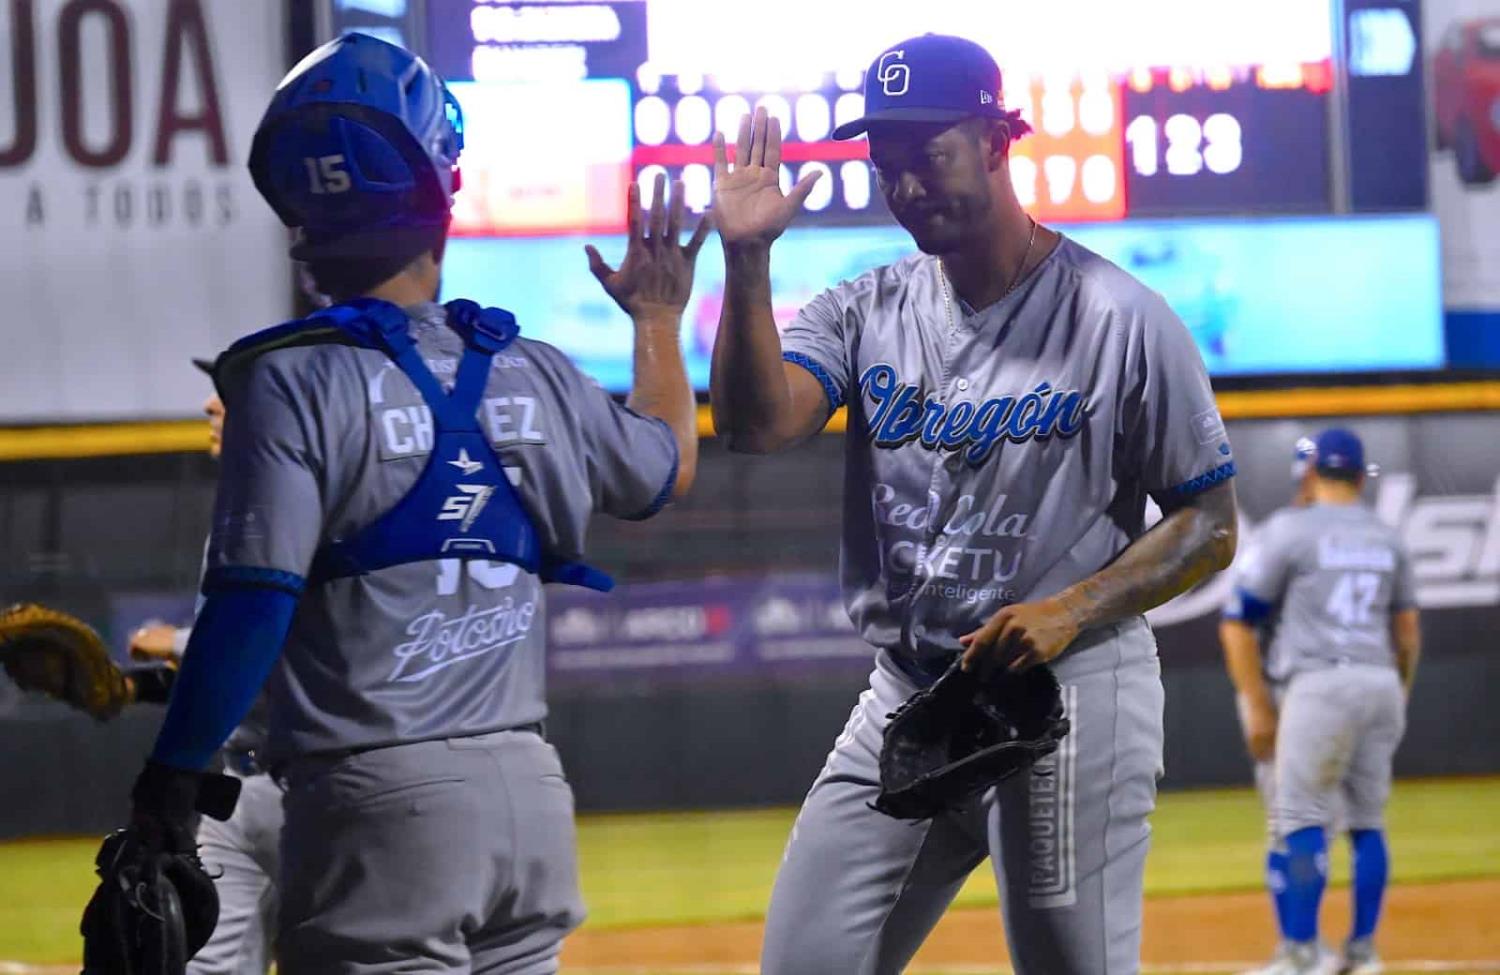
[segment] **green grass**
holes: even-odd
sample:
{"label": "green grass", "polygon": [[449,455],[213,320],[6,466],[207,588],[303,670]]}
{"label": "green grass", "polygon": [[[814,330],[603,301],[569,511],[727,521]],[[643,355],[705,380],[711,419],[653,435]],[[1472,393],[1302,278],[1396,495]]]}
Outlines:
{"label": "green grass", "polygon": [[[761,917],[795,810],[774,810],[588,817],[580,826],[580,855],[591,926],[611,926],[752,919]],[[1147,894],[1158,895],[1257,889],[1261,881],[1265,833],[1259,802],[1248,789],[1166,793],[1153,817],[1153,847],[1147,863]],[[1392,842],[1393,881],[1406,883],[1500,874],[1500,779],[1405,781],[1398,786],[1388,813]],[[962,906],[987,906],[998,901],[988,864],[975,871],[955,902]],[[1336,842],[1333,860],[1333,882],[1347,883],[1347,849]]]}
{"label": "green grass", "polygon": [[99,846],[99,839],[44,839],[0,843],[0,960],[43,962],[77,957],[79,941],[77,931],[78,919],[94,888],[93,858]]}
{"label": "green grass", "polygon": [[[591,927],[604,927],[758,919],[764,908],[794,813],[791,809],[745,811],[587,816],[580,823],[580,860]],[[1245,789],[1166,793],[1153,820],[1156,835],[1147,870],[1147,894],[1178,894],[1258,888],[1264,836],[1257,799]],[[1500,778],[1400,782],[1390,809],[1394,882],[1405,883],[1500,874]],[[66,959],[76,952],[78,916],[93,887],[92,859],[98,839],[37,839],[0,844],[0,959],[37,962]],[[979,869],[958,897],[960,906],[995,904],[996,894],[988,867]],[[1339,843],[1334,865],[1335,883],[1347,878],[1347,856]]]}

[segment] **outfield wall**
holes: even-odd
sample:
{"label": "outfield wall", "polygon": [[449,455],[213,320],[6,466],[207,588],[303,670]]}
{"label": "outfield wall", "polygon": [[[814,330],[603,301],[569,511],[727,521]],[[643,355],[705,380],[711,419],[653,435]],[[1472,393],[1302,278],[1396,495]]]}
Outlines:
{"label": "outfield wall", "polygon": [[[842,438],[829,436],[779,458],[740,458],[708,440],[695,496],[648,525],[599,523],[593,535],[594,558],[625,581],[611,598],[558,590],[551,599],[552,737],[564,754],[582,809],[642,809],[798,802],[864,683],[870,660],[841,615],[835,578]],[[1500,772],[1500,640],[1500,413],[1365,418],[1352,421],[1383,470],[1368,499],[1385,518],[1403,530],[1416,563],[1427,648],[1397,769],[1402,776]],[[6,464],[7,488],[0,497],[0,598],[47,601],[89,617],[118,649],[131,629],[148,619],[186,617],[212,493],[213,466],[197,455]],[[56,705],[22,696],[0,677],[0,836],[103,830],[119,820],[126,791],[161,716],[154,708],[135,709],[105,729]],[[1214,634],[1222,579],[1155,612],[1168,693],[1166,789],[1250,781]],[[1232,422],[1245,536],[1288,496],[1291,444],[1322,421]]]}

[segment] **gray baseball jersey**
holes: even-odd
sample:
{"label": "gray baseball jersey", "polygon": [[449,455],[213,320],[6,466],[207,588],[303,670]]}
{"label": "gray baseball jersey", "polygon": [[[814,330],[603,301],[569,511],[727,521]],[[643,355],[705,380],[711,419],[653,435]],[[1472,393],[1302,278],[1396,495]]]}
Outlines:
{"label": "gray baseball jersey", "polygon": [[841,578],[850,615],[863,636],[878,649],[871,685],[836,743],[797,820],[769,907],[762,963],[767,974],[900,972],[975,865],[988,854],[995,864],[1015,969],[1021,975],[1125,975],[1138,967],[1143,870],[1162,747],[1162,689],[1154,639],[1142,618],[1087,631],[1054,664],[1073,725],[1057,756],[953,814],[922,824],[899,823],[870,810],[879,786],[879,738],[889,712],[941,669],[959,647],[958,640],[1004,605],[1052,595],[1103,568],[1142,533],[1148,494],[1170,505],[1234,476],[1233,458],[1200,357],[1187,331],[1161,298],[1108,262],[1065,238],[1014,293],[976,313],[951,296],[936,258],[918,255],[875,270],[815,298],[783,334],[783,354],[821,380],[832,407],[849,403]]}
{"label": "gray baseball jersey", "polygon": [[[1228,618],[1242,620],[1243,608],[1239,593],[1242,588],[1247,573],[1259,557],[1260,541],[1259,537],[1250,541],[1242,540],[1234,563],[1226,572],[1229,584],[1223,614]],[[1261,651],[1261,668],[1263,677],[1271,681],[1271,647],[1279,619],[1279,611],[1275,606],[1266,615],[1252,623]]]}
{"label": "gray baseball jersey", "polygon": [[1416,605],[1411,563],[1396,532],[1363,505],[1318,505],[1280,511],[1264,525],[1254,553],[1237,581],[1235,599],[1257,601],[1278,619],[1267,657],[1268,676],[1282,683],[1297,673],[1347,662],[1394,667],[1390,613]]}
{"label": "gray baseball jersey", "polygon": [[850,404],[842,567],[846,602],[856,625],[868,642],[917,660],[952,656],[958,639],[1004,605],[1051,595],[1104,567],[1142,533],[1146,496],[1185,498],[1234,475],[1233,458],[1201,358],[1186,328],[1159,296],[1104,259],[1065,237],[1017,294],[975,314],[952,298],[935,257],[915,255],[840,285],[810,302],[782,336],[784,357],[807,367],[822,381],[833,405]]}
{"label": "gray baseball jersey", "polygon": [[[1272,654],[1275,634],[1280,618],[1279,607],[1271,607],[1266,615],[1252,623],[1261,652],[1261,672],[1280,711],[1286,698],[1286,685],[1270,676],[1277,668]],[[1223,610],[1227,618],[1243,621],[1243,600],[1239,594],[1247,573],[1259,559],[1260,537],[1247,541],[1242,538],[1234,565],[1227,571],[1229,593]],[[1257,791],[1267,815],[1269,837],[1274,845],[1281,835],[1275,821],[1278,783],[1275,755],[1269,758],[1253,761],[1253,772]],[[1341,823],[1347,821],[1341,795],[1330,798],[1327,823]],[[1237,698],[1237,712],[1242,728],[1248,725],[1247,703],[1244,698]]]}
{"label": "gray baseball jersey", "polygon": [[[313,587],[302,597],[281,659],[269,682],[271,756],[276,760],[293,755],[479,734],[534,723],[545,717],[543,591],[538,578],[506,562],[444,560],[406,564]],[[274,350],[258,357],[238,388],[225,390],[227,417],[221,481],[207,565],[256,567],[307,575],[319,544],[347,536],[383,515],[414,485],[434,443],[432,415],[414,386],[382,353],[343,345],[323,344]],[[581,558],[587,521],[594,510],[622,517],[645,517],[664,505],[676,476],[676,440],[664,423],[621,407],[550,345],[520,339],[494,357],[479,417],[547,548],[564,558]],[[445,324],[441,305],[409,307],[413,335],[430,371],[450,388],[463,342]],[[440,459],[461,465],[469,458]]]}

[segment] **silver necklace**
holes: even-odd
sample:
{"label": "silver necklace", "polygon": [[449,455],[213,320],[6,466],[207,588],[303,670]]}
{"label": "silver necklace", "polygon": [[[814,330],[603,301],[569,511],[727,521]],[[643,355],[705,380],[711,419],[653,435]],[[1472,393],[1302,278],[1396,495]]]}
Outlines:
{"label": "silver necklace", "polygon": [[[1038,227],[1038,222],[1028,215],[1031,226],[1027,247],[1011,282],[997,299],[996,303],[1005,299],[1015,290],[1024,278],[1026,267],[1036,239]],[[946,273],[940,263],[940,272],[939,276],[945,303],[945,310],[950,330],[954,324],[951,298],[946,278]]]}

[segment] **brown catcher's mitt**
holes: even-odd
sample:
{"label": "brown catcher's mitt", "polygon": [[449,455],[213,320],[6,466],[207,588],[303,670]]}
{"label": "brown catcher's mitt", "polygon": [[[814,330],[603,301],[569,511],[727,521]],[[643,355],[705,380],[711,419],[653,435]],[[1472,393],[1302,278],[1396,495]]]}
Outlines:
{"label": "brown catcher's mitt", "polygon": [[124,677],[96,631],[82,621],[66,613],[29,603],[15,605],[0,613],[0,662],[11,679],[22,689],[41,692],[84,711],[101,721],[114,717],[131,698]]}

